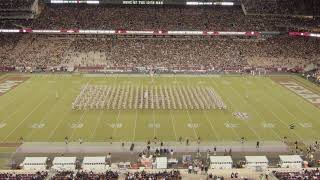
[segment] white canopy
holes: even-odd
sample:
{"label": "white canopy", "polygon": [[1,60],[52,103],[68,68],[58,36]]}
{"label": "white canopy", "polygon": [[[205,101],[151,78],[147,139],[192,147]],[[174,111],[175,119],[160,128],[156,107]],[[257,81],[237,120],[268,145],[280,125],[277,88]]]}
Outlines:
{"label": "white canopy", "polygon": [[268,160],[266,156],[245,156],[246,164],[248,168],[256,168],[258,167],[263,168],[267,168],[268,166],[269,161]]}
{"label": "white canopy", "polygon": [[232,156],[210,156],[210,167],[213,169],[231,169],[232,167],[233,161],[231,157]]}
{"label": "white canopy", "polygon": [[34,170],[39,171],[46,170],[46,168],[47,164],[46,164],[48,157],[26,157],[21,165],[24,170]]}
{"label": "white canopy", "polygon": [[301,168],[302,166],[302,162],[303,162],[302,158],[298,155],[281,155],[279,156],[280,160],[280,163],[281,167],[286,168]]}
{"label": "white canopy", "polygon": [[295,162],[302,163],[303,160],[302,159],[299,155],[281,155],[279,156],[281,161],[284,162]]}
{"label": "white canopy", "polygon": [[75,170],[76,162],[76,157],[55,157],[53,161],[53,164],[52,169],[59,170],[68,170],[73,171]]}
{"label": "white canopy", "polygon": [[96,157],[84,157],[83,162],[83,164],[106,164],[106,157],[104,156],[98,156]]}
{"label": "white canopy", "polygon": [[94,172],[101,171],[105,171],[107,168],[106,161],[106,157],[104,156],[98,156],[96,157],[84,157],[82,165],[83,170],[88,171],[96,171]]}
{"label": "white canopy", "polygon": [[156,164],[156,168],[159,169],[166,169],[167,167],[167,157],[157,157],[155,162]]}

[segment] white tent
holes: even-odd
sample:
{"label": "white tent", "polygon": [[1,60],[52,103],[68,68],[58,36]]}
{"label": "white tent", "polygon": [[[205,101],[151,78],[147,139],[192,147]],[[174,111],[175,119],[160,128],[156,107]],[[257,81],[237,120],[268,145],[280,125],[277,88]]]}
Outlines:
{"label": "white tent", "polygon": [[68,170],[70,171],[74,171],[76,168],[76,157],[55,157],[53,161],[53,164],[52,169],[62,171]]}
{"label": "white tent", "polygon": [[106,171],[107,167],[106,161],[106,157],[104,156],[99,156],[95,157],[84,157],[82,165],[82,169],[85,171],[92,171],[97,172]]}
{"label": "white tent", "polygon": [[246,167],[251,169],[251,168],[255,169],[257,168],[261,168],[263,169],[268,168],[268,164],[269,162],[266,156],[245,156],[246,163]]}
{"label": "white tent", "polygon": [[167,167],[167,157],[157,157],[155,162],[156,166],[156,169],[166,169]]}
{"label": "white tent", "polygon": [[23,162],[22,162],[20,166],[25,170],[30,170],[41,171],[46,170],[46,168],[47,164],[46,164],[48,157],[26,157]]}
{"label": "white tent", "polygon": [[213,169],[231,169],[233,164],[233,162],[231,156],[210,156],[210,168]]}
{"label": "white tent", "polygon": [[303,162],[302,158],[298,155],[281,155],[279,156],[280,158],[280,166],[283,168],[302,168],[302,162]]}

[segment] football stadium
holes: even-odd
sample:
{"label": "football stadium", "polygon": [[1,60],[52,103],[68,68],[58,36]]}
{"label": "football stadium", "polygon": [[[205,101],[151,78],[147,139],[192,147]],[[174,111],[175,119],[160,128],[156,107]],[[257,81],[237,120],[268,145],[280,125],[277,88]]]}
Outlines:
{"label": "football stadium", "polygon": [[162,0],[0,0],[0,180],[42,180],[123,179],[127,180],[162,179],[170,180],[221,179],[299,180],[320,179],[320,144],[320,0],[214,0],[210,1]]}

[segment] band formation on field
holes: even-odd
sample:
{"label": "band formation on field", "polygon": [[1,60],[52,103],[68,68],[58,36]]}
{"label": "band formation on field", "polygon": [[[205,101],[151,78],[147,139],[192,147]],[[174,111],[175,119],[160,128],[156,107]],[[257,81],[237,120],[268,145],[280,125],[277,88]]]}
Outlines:
{"label": "band formation on field", "polygon": [[78,110],[95,109],[193,109],[197,110],[212,109],[226,109],[227,107],[220,97],[212,88],[199,86],[199,87],[178,85],[171,86],[163,85],[152,86],[154,85],[147,86],[127,84],[129,85],[107,86],[109,85],[88,85],[82,86],[81,91],[72,104],[72,109]]}

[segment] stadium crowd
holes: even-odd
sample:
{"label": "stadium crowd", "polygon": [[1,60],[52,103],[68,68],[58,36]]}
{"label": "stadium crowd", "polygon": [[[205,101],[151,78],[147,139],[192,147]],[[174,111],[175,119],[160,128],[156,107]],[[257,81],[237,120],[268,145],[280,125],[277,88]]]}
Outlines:
{"label": "stadium crowd", "polygon": [[281,37],[264,40],[252,39],[235,39],[221,38],[196,40],[192,39],[136,39],[96,38],[87,39],[83,38],[53,37],[34,35],[29,34],[27,35],[0,35],[0,64],[4,66],[42,68],[44,69],[49,67],[58,66],[71,67],[69,66],[96,67],[100,66],[112,69],[134,69],[138,67],[143,67],[151,69],[155,69],[160,67],[173,70],[186,69],[197,70],[201,69],[206,70],[232,69],[237,70],[247,67],[260,68],[284,68],[291,69],[298,68],[300,69],[311,63],[318,64],[320,61],[320,48],[318,39],[308,38],[299,38]]}
{"label": "stadium crowd", "polygon": [[316,15],[320,16],[320,12],[318,8],[320,6],[320,2],[317,0],[281,0],[277,1],[263,0],[242,0],[242,2],[247,12],[251,13],[266,14],[287,15],[307,15],[311,16]]}
{"label": "stadium crowd", "polygon": [[114,180],[118,179],[119,175],[117,172],[112,171],[108,171],[104,173],[100,173],[88,172],[80,171],[76,172],[70,171],[63,171],[55,174],[51,179],[54,180],[77,180],[90,179],[94,180],[95,179],[103,179]]}
{"label": "stadium crowd", "polygon": [[0,10],[9,9],[29,9],[34,2],[36,0],[0,0]]}
{"label": "stadium crowd", "polygon": [[289,30],[312,29],[319,28],[320,19],[312,18],[298,18],[292,17],[288,18],[276,17],[267,17],[261,16],[257,17],[253,16],[245,16],[240,6],[226,7],[215,6],[211,7],[198,7],[190,6],[186,7],[172,6],[150,6],[146,7],[136,6],[105,6],[101,5],[97,6],[77,5],[45,5],[39,17],[33,20],[12,20],[0,22],[0,28],[16,28],[51,29],[100,29],[107,30],[111,29],[115,30],[119,29],[132,30],[204,30],[227,31],[266,31]]}
{"label": "stadium crowd", "polygon": [[164,179],[177,180],[182,179],[180,172],[176,170],[171,170],[173,171],[167,172],[168,171],[153,173],[147,173],[143,171],[141,172],[130,173],[130,172],[127,173],[125,179],[128,180],[137,180],[154,179]]}
{"label": "stadium crowd", "polygon": [[320,179],[320,172],[318,168],[317,169],[311,170],[305,170],[294,172],[274,172],[275,176],[280,180],[305,180],[316,179]]}
{"label": "stadium crowd", "polygon": [[45,179],[48,175],[48,173],[46,172],[27,173],[18,173],[20,174],[14,173],[9,172],[7,173],[0,173],[0,180],[41,180]]}

